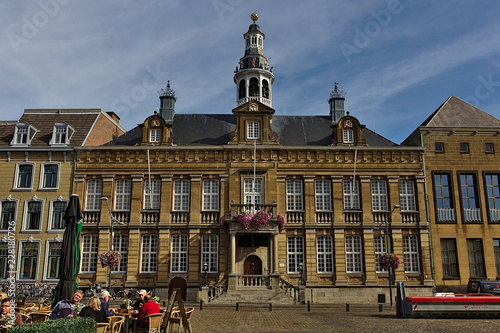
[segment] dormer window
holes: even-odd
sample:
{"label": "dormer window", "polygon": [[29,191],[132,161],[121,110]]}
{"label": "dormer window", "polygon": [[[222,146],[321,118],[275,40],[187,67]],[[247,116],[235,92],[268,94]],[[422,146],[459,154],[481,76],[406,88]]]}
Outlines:
{"label": "dormer window", "polygon": [[344,129],[346,130],[343,130],[343,142],[346,143],[354,143],[354,137],[353,130],[348,129]]}
{"label": "dormer window", "polygon": [[16,127],[14,137],[12,141],[11,140],[11,145],[30,145],[32,140],[34,136],[38,131],[36,128],[24,122],[19,122],[21,123],[16,124]]}
{"label": "dormer window", "polygon": [[67,124],[63,122],[58,122],[54,124],[54,126],[52,140],[50,141],[50,145],[65,145],[69,144],[71,137],[74,133],[74,129],[70,126]]}
{"label": "dormer window", "polygon": [[150,142],[153,143],[159,143],[161,138],[161,130],[159,129],[151,129],[150,132]]}
{"label": "dormer window", "polygon": [[254,140],[260,139],[260,126],[259,122],[248,122],[247,125],[247,139],[256,139]]}

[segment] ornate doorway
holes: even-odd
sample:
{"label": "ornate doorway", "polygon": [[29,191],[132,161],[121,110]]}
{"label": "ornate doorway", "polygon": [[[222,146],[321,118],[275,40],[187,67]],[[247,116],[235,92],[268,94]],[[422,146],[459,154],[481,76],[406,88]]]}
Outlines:
{"label": "ornate doorway", "polygon": [[262,275],[262,262],[261,260],[258,256],[252,255],[246,258],[244,262],[244,285],[247,286],[256,285],[260,285],[259,281],[261,280],[256,278],[251,276],[260,275]]}
{"label": "ornate doorway", "polygon": [[177,278],[172,279],[169,284],[169,299],[170,297],[174,288],[179,288],[181,292],[182,299],[185,301],[186,299],[186,282],[183,278],[179,277],[175,277]]}

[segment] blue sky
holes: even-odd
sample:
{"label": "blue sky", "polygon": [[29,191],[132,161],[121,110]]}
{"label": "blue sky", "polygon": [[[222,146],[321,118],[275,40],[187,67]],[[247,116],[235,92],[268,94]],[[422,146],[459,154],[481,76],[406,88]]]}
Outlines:
{"label": "blue sky", "polygon": [[229,113],[236,105],[236,87],[233,81],[233,71],[244,52],[243,35],[251,24],[250,15],[255,10],[259,16],[258,23],[265,34],[264,51],[274,65],[273,107],[279,115],[328,115],[327,99],[335,81],[346,94],[346,109],[369,128],[397,143],[403,140],[452,94],[500,118],[500,2],[496,1],[361,1],[337,1],[333,0],[301,1],[215,0],[204,1],[154,0],[112,0],[104,1],[50,0],[28,1],[5,0],[0,3],[0,120],[17,120],[26,108],[100,108],[118,113],[123,127],[130,130],[159,108],[158,92],[170,80],[177,97],[176,113]]}

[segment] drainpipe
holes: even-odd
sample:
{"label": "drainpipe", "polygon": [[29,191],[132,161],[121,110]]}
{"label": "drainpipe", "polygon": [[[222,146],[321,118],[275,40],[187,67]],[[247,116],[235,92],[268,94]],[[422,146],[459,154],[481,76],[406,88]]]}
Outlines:
{"label": "drainpipe", "polygon": [[71,152],[73,155],[73,160],[74,164],[73,165],[72,176],[72,180],[71,193],[69,194],[74,194],[75,184],[76,165],[77,161],[76,154],[76,152],[73,148],[73,151]]}
{"label": "drainpipe", "polygon": [[[432,238],[431,229],[431,225],[432,221],[430,221],[429,202],[428,197],[427,178],[426,171],[425,156],[425,152],[422,152],[423,164],[424,181],[425,201],[427,220],[428,222],[429,220],[429,239],[431,266],[431,271],[432,279],[434,283],[434,288],[436,284],[435,279],[435,277],[434,264]],[[421,147],[425,148],[423,144],[423,135],[421,131],[420,133]]]}

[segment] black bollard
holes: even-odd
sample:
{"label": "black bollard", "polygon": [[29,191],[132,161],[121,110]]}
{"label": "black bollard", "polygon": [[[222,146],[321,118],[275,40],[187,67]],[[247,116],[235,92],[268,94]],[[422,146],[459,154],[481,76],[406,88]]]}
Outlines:
{"label": "black bollard", "polygon": [[238,311],[239,305],[238,301],[236,304],[236,311]]}
{"label": "black bollard", "polygon": [[307,301],[307,307],[309,313],[310,311],[310,301]]}
{"label": "black bollard", "polygon": [[346,303],[346,312],[349,312],[349,307],[350,307],[348,303]]}
{"label": "black bollard", "polygon": [[272,303],[269,303],[269,311],[272,311]]}
{"label": "black bollard", "polygon": [[379,312],[383,312],[383,304],[379,304]]}
{"label": "black bollard", "polygon": [[200,311],[202,311],[203,304],[203,300],[200,300]]}

